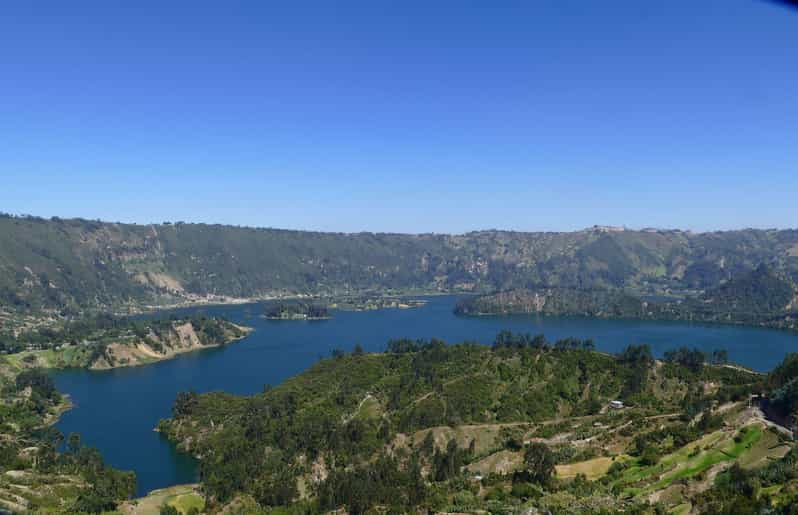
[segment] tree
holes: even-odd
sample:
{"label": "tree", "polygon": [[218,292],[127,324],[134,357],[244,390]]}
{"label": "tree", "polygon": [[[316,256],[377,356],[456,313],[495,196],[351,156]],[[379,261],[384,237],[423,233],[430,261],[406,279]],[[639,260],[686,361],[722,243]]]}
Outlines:
{"label": "tree", "polygon": [[724,364],[728,363],[728,351],[724,349],[715,349],[712,354],[712,362],[715,364]]}
{"label": "tree", "polygon": [[180,511],[172,505],[165,504],[160,507],[160,512],[159,510],[160,515],[180,515]]}
{"label": "tree", "polygon": [[531,341],[531,345],[533,348],[540,349],[545,348],[548,344],[546,339],[543,334],[535,335]]}
{"label": "tree", "polygon": [[198,403],[199,395],[194,391],[187,392],[181,391],[178,394],[173,407],[173,414],[175,418],[179,418],[191,415]]}
{"label": "tree", "polygon": [[36,462],[37,464],[37,469],[43,471],[47,471],[55,465],[57,456],[55,445],[49,442],[45,442],[39,451]]}
{"label": "tree", "polygon": [[444,481],[454,477],[459,473],[460,469],[466,462],[469,454],[467,450],[461,449],[458,446],[456,440],[453,438],[448,441],[445,451],[436,451],[433,460],[434,476],[436,481]]}
{"label": "tree", "polygon": [[288,466],[282,466],[281,469],[273,473],[264,475],[255,482],[254,489],[255,498],[262,506],[281,506],[290,504],[294,498],[298,495],[294,473]]}
{"label": "tree", "polygon": [[554,472],[555,460],[554,456],[550,449],[543,443],[536,442],[529,445],[524,452],[524,462],[525,470],[521,473],[526,481],[544,484],[549,481]]}
{"label": "tree", "polygon": [[22,371],[16,378],[15,381],[17,391],[21,391],[28,387],[35,393],[46,399],[56,399],[58,396],[53,380],[45,372],[37,368]]}
{"label": "tree", "polygon": [[392,439],[392,435],[390,423],[386,418],[381,422],[378,433],[378,437],[389,444]]}
{"label": "tree", "polygon": [[427,433],[423,441],[421,447],[421,453],[427,456],[432,456],[435,450],[435,445],[434,440],[433,433],[430,429]]}
{"label": "tree", "polygon": [[648,371],[654,360],[649,346],[644,344],[642,345],[630,345],[618,356],[618,360],[630,369],[630,373],[625,380],[621,395],[623,397],[628,397],[642,391],[647,383],[648,375]]}
{"label": "tree", "polygon": [[649,346],[645,344],[641,345],[628,345],[618,357],[621,362],[635,367],[646,368],[652,364],[654,360]]}
{"label": "tree", "polygon": [[698,349],[692,349],[685,347],[679,348],[679,349],[667,351],[664,356],[665,360],[671,362],[681,365],[696,373],[700,372],[702,370],[706,356],[703,352]]}
{"label": "tree", "polygon": [[67,448],[68,452],[76,456],[80,450],[81,446],[81,442],[80,435],[74,432],[69,434],[67,441]]}

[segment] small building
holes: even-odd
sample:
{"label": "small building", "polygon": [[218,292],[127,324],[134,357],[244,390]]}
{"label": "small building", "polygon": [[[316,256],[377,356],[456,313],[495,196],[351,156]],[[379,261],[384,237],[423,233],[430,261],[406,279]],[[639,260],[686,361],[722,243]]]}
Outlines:
{"label": "small building", "polygon": [[614,409],[620,409],[624,408],[624,405],[622,401],[618,400],[614,400],[610,401],[609,406]]}

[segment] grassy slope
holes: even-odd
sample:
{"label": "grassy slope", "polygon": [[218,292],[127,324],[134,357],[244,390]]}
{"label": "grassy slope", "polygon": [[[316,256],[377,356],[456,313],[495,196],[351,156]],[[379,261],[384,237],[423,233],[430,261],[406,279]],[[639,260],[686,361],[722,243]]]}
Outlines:
{"label": "grassy slope", "polygon": [[[720,431],[709,434],[700,440],[684,447],[675,452],[664,457],[655,465],[648,467],[636,465],[623,475],[618,484],[630,484],[657,478],[658,480],[643,487],[636,486],[623,489],[626,494],[642,495],[666,488],[679,479],[687,479],[697,476],[719,463],[738,459],[762,438],[762,428],[758,426],[749,426],[740,442],[736,442]],[[702,449],[696,456],[690,456],[696,448]]]}
{"label": "grassy slope", "polygon": [[117,510],[124,515],[159,515],[161,506],[168,505],[175,507],[181,514],[185,514],[194,506],[200,513],[204,509],[205,503],[203,498],[199,492],[197,485],[179,485],[175,486],[150,492],[147,496],[129,501],[121,505]]}

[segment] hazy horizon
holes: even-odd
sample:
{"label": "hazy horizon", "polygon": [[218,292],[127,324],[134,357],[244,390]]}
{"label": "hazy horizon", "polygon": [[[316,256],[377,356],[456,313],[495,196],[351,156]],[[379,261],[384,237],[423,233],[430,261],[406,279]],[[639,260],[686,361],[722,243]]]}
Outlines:
{"label": "hazy horizon", "polygon": [[304,232],[354,234],[364,233],[410,235],[462,235],[471,233],[490,232],[523,233],[568,233],[589,231],[594,230],[642,232],[651,231],[677,231],[698,234],[721,232],[733,232],[750,230],[767,231],[785,231],[798,230],[798,226],[768,227],[760,227],[744,226],[726,229],[694,230],[687,228],[675,227],[619,226],[604,224],[595,224],[576,229],[562,230],[551,229],[525,230],[502,227],[487,227],[458,232],[421,231],[415,232],[387,231],[380,230],[338,231],[299,227],[287,227],[264,225],[234,224],[208,221],[174,220],[167,220],[147,222],[115,220],[98,217],[88,217],[78,216],[70,217],[54,215],[44,216],[33,213],[8,213],[0,210],[0,214],[23,218],[28,217],[49,220],[55,219],[69,220],[97,221],[104,223],[139,226],[158,225],[173,225],[188,224],[213,226],[215,225],[251,229],[278,230]]}

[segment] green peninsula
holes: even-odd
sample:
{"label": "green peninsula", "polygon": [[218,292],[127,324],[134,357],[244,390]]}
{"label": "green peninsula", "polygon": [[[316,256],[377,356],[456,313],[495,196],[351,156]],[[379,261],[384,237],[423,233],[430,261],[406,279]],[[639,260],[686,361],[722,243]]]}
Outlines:
{"label": "green peninsula", "polygon": [[569,338],[551,342],[544,337],[501,332],[492,348],[470,343],[447,345],[439,340],[393,340],[384,353],[337,353],[278,386],[247,398],[220,392],[201,394],[182,392],[176,400],[172,418],[161,422],[158,429],[182,449],[200,458],[206,511],[217,514],[244,507],[247,513],[314,513],[344,511],[351,513],[480,512],[651,513],[688,510],[722,512],[747,496],[730,486],[749,481],[759,485],[752,500],[758,506],[788,506],[798,495],[789,482],[798,476],[790,429],[769,420],[750,395],[764,393],[771,397],[770,408],[789,413],[797,404],[795,355],[770,376],[747,371],[689,349],[678,349],[655,361],[646,345],[630,346],[617,356],[594,351],[592,341]]}
{"label": "green peninsula", "polygon": [[4,354],[1,359],[19,368],[80,368],[105,369],[141,365],[172,358],[178,354],[227,344],[242,338],[250,332],[249,328],[237,325],[223,319],[201,316],[146,320],[134,320],[109,316],[101,316],[93,318],[76,320],[55,328],[41,328],[16,335],[10,333],[0,334],[0,348]]}

